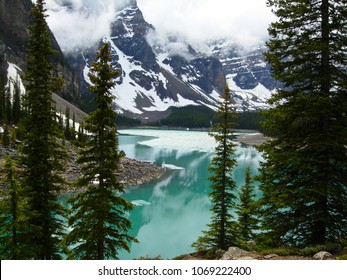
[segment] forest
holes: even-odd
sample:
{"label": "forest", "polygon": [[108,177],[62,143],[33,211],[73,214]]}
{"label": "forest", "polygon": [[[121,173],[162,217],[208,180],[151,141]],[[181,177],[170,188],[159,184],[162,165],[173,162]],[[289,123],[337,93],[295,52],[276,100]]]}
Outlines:
{"label": "forest", "polygon": [[[219,249],[227,250],[231,245],[250,250],[250,241],[254,241],[258,251],[294,254],[306,254],[319,250],[325,250],[342,254],[341,259],[346,258],[347,236],[347,14],[345,1],[329,0],[305,1],[267,0],[278,20],[270,24],[265,59],[271,66],[272,76],[283,84],[285,88],[277,89],[268,101],[270,109],[259,112],[237,113],[233,108],[233,92],[226,86],[215,111],[202,107],[172,108],[172,114],[161,121],[161,125],[210,128],[210,135],[217,142],[209,167],[211,218],[206,228],[192,245],[204,258],[215,258]],[[121,117],[113,110],[112,103],[117,101],[109,90],[117,85],[115,80],[121,73],[111,65],[110,45],[106,42],[100,46],[90,70],[89,77],[92,84],[88,89],[94,98],[96,106],[76,132],[75,122],[64,121],[52,105],[52,93],[62,88],[63,80],[55,74],[51,59],[54,54],[47,26],[44,0],[38,0],[31,12],[32,23],[29,27],[28,66],[24,76],[26,94],[21,97],[18,80],[13,82],[13,99],[4,87],[0,87],[0,124],[3,128],[1,142],[4,147],[17,142],[21,156],[15,159],[8,156],[3,166],[0,193],[0,259],[33,259],[42,260],[65,259],[117,259],[120,250],[131,251],[131,244],[139,241],[129,233],[132,225],[127,215],[135,206],[121,196],[126,188],[119,181],[117,175],[122,154],[119,149],[116,119]],[[231,174],[236,164],[234,157],[236,145],[231,136],[237,128],[249,128],[259,130],[273,137],[258,148],[262,152],[264,159],[260,166],[258,176],[253,177],[246,170],[244,186],[238,190]],[[77,162],[83,165],[80,176],[74,185],[84,187],[85,191],[73,195],[67,202],[70,207],[65,207],[57,201],[64,180],[60,175],[67,157],[65,141],[75,142],[79,149]],[[254,193],[256,184],[262,195],[256,200]],[[71,116],[67,110],[64,115]]]}

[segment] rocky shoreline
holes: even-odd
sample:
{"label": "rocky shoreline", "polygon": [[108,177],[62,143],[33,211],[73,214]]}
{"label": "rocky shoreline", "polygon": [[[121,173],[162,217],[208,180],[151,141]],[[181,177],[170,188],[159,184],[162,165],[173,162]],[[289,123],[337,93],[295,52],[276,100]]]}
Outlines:
{"label": "rocky shoreline", "polygon": [[[164,175],[168,172],[167,168],[156,165],[152,163],[148,162],[139,161],[125,157],[120,159],[120,169],[118,174],[119,182],[127,188],[134,187],[147,183],[151,181],[159,178]],[[84,191],[84,189],[78,189],[74,188],[73,184],[77,179],[80,175],[80,166],[75,163],[74,161],[70,161],[67,165],[66,169],[61,174],[65,179],[68,183],[63,187],[62,194],[63,195]]]}
{"label": "rocky shoreline", "polygon": [[255,132],[257,133],[243,134],[237,135],[235,140],[238,142],[240,142],[242,144],[253,146],[258,146],[266,142],[267,141],[271,140],[271,138],[265,136],[261,133]]}
{"label": "rocky shoreline", "polygon": [[[119,178],[119,182],[127,188],[131,187],[135,187],[159,178],[167,173],[169,169],[149,162],[139,161],[125,157],[122,157],[120,161],[120,169],[118,174]],[[82,191],[84,190],[74,188],[73,184],[80,175],[81,165],[76,164],[77,154],[77,149],[71,145],[67,145],[69,157],[65,164],[64,172],[61,172],[62,177],[66,180],[67,184],[64,185],[62,190],[61,195],[65,195]],[[0,179],[4,177],[4,169],[5,157],[10,156],[15,160],[18,156],[17,147],[13,146],[7,147],[0,145]]]}
{"label": "rocky shoreline", "polygon": [[[169,168],[162,167],[149,162],[139,161],[125,157],[122,157],[120,162],[119,181],[121,183],[126,187],[135,187],[159,178],[168,172]],[[80,166],[76,164],[77,154],[77,148],[69,143],[67,143],[69,158],[66,163],[64,171],[60,174],[67,180],[67,184],[63,186],[62,195],[78,192],[83,190],[74,188],[73,184],[80,175]],[[236,137],[236,141],[237,141],[243,144],[257,146],[270,139],[259,133],[254,133],[252,134],[241,134]],[[5,147],[0,144],[0,178],[4,177],[3,170],[4,158],[9,155],[15,159],[18,155],[17,147],[15,146]]]}

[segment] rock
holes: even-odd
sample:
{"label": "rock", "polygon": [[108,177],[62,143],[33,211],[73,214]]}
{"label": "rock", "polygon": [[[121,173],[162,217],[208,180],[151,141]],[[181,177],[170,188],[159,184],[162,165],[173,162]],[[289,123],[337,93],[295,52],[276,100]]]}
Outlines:
{"label": "rock", "polygon": [[[159,166],[149,162],[138,161],[133,159],[122,157],[119,165],[120,169],[115,171],[120,183],[127,188],[130,187],[135,187],[159,178],[165,174],[168,170],[167,168]],[[73,183],[81,176],[81,165],[76,163],[78,148],[75,147],[68,142],[66,142],[69,157],[65,163],[64,169],[60,174],[66,182],[62,187],[61,194],[67,195],[68,194],[85,191],[85,188],[76,189]],[[3,167],[6,156],[10,156],[15,159],[19,156],[18,146],[13,145],[6,147],[0,144],[0,180],[4,176]]]}
{"label": "rock", "polygon": [[162,176],[167,170],[167,169],[148,162],[141,162],[124,157],[121,160],[119,176],[120,181],[124,182],[123,184],[128,187],[131,186],[137,186],[158,178]]}
{"label": "rock", "polygon": [[254,251],[256,249],[256,245],[257,245],[255,241],[253,240],[249,240],[248,242],[247,240],[247,245],[249,250]]}
{"label": "rock", "polygon": [[271,259],[279,257],[277,254],[268,254],[270,255],[266,255],[265,254],[264,259],[268,259],[266,260]]}
{"label": "rock", "polygon": [[183,260],[199,260],[199,259],[195,257],[190,255],[191,254],[189,254],[185,255],[182,259]]}
{"label": "rock", "polygon": [[229,247],[228,251],[226,252],[220,260],[237,260],[241,258],[249,257],[253,259],[257,258],[258,256],[257,254],[247,251],[244,250],[237,247]]}
{"label": "rock", "polygon": [[319,252],[313,256],[313,259],[318,260],[322,260],[333,259],[333,257],[329,252],[323,251],[321,251]]}
{"label": "rock", "polygon": [[180,255],[173,258],[173,260],[199,260],[199,258],[194,256],[193,254],[182,254],[184,255]]}
{"label": "rock", "polygon": [[216,257],[220,258],[224,257],[222,256],[227,252],[225,250],[219,249],[215,252]]}

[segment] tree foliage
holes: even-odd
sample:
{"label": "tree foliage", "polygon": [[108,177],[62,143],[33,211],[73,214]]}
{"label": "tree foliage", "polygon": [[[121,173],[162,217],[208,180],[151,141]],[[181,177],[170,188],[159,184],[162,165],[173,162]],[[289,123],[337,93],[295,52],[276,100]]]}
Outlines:
{"label": "tree foliage", "polygon": [[0,79],[0,125],[7,124],[18,124],[21,120],[22,115],[21,98],[21,93],[20,86],[18,78],[16,81],[10,80],[7,88]]}
{"label": "tree foliage", "polygon": [[22,113],[21,104],[21,91],[19,82],[18,80],[13,83],[13,89],[14,87],[13,94],[12,115],[12,120],[14,124],[18,124],[20,122]]}
{"label": "tree foliage", "polygon": [[287,88],[277,91],[269,101],[272,108],[266,112],[265,128],[275,132],[276,138],[262,146],[265,160],[261,167],[260,186],[264,196],[261,201],[262,209],[263,229],[273,245],[285,244],[298,245],[319,244],[328,241],[337,242],[347,235],[347,158],[347,65],[346,38],[347,30],[346,1],[325,0],[307,1],[269,0],[268,2],[279,19],[268,27],[271,38],[267,43],[268,50],[265,54],[266,59],[271,65],[274,77],[283,83]]}
{"label": "tree foliage", "polygon": [[257,230],[259,221],[257,217],[257,211],[255,199],[256,195],[254,191],[254,187],[252,184],[252,179],[251,174],[250,167],[247,167],[245,174],[245,181],[244,185],[240,188],[239,195],[239,204],[237,205],[237,209],[236,213],[238,217],[238,223],[239,231],[241,239],[245,242],[252,240],[255,236],[255,230]]}
{"label": "tree foliage", "polygon": [[235,194],[236,188],[236,184],[232,177],[232,172],[236,164],[236,160],[232,158],[235,152],[236,144],[232,142],[232,131],[231,127],[235,127],[234,118],[235,120],[235,113],[232,107],[232,99],[229,88],[226,86],[225,90],[221,97],[222,99],[218,106],[218,110],[215,117],[217,121],[210,134],[216,140],[217,144],[215,151],[215,155],[210,164],[209,171],[213,174],[209,179],[211,182],[211,191],[209,194],[212,204],[211,211],[212,214],[210,223],[207,230],[202,232],[204,235],[197,240],[192,246],[198,249],[226,249],[230,246],[238,244],[237,226],[232,213],[235,207],[237,198]]}
{"label": "tree foliage", "polygon": [[190,105],[183,107],[179,108],[171,107],[171,114],[167,117],[161,120],[160,123],[163,125],[179,127],[196,128],[203,128],[203,127],[207,128],[211,127],[211,123],[215,112],[210,108],[203,106],[199,106]]}
{"label": "tree foliage", "polygon": [[31,247],[34,259],[56,259],[61,257],[60,243],[63,233],[63,218],[64,212],[62,207],[57,201],[57,195],[63,182],[62,178],[58,175],[58,171],[63,169],[62,161],[66,155],[59,139],[59,129],[55,119],[55,112],[52,106],[52,92],[58,88],[59,84],[52,74],[53,67],[50,61],[53,51],[45,18],[44,1],[38,0],[31,12],[32,24],[29,28],[30,34],[28,52],[28,65],[25,75],[26,83],[26,94],[25,98],[26,116],[24,121],[25,133],[23,142],[21,162],[23,166],[23,183],[25,195],[27,199],[30,213],[28,230],[30,238],[26,240]]}
{"label": "tree foliage", "polygon": [[4,146],[9,146],[10,144],[10,133],[9,126],[6,124],[4,127],[2,135],[2,139],[1,140],[3,141],[1,141]]}
{"label": "tree foliage", "polygon": [[5,88],[3,84],[1,78],[0,81],[0,125],[1,125],[5,124],[6,120],[6,103]]}
{"label": "tree foliage", "polygon": [[72,231],[66,236],[66,244],[71,247],[70,258],[81,259],[96,259],[117,258],[120,249],[130,250],[128,242],[137,241],[126,232],[132,226],[126,215],[134,206],[118,195],[124,192],[124,187],[119,182],[116,174],[119,168],[118,138],[114,120],[116,114],[112,108],[112,95],[109,90],[114,86],[114,79],[119,75],[119,71],[112,70],[111,62],[110,45],[106,43],[101,46],[97,55],[97,61],[93,63],[89,76],[93,85],[88,88],[94,94],[98,108],[85,119],[85,129],[89,133],[78,158],[77,162],[83,164],[82,175],[78,180],[77,185],[81,187],[86,187],[86,191],[77,195],[69,200],[72,206],[69,221]]}
{"label": "tree foliage", "polygon": [[1,259],[12,259],[14,260],[32,257],[30,246],[26,244],[28,223],[28,216],[27,201],[23,195],[21,186],[18,182],[17,175],[17,170],[12,160],[9,156],[4,164],[5,177],[2,181],[3,184],[0,190],[0,242],[0,255]]}
{"label": "tree foliage", "polygon": [[70,121],[70,110],[68,106],[66,106],[65,119],[65,123],[64,134],[66,138],[66,139],[70,140],[71,138]]}

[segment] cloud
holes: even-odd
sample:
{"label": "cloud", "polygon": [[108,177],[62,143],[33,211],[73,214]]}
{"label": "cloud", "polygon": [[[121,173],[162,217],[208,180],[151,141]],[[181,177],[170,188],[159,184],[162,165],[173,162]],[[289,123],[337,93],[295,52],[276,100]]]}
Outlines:
{"label": "cloud", "polygon": [[171,34],[181,36],[195,46],[210,40],[215,40],[223,38],[229,38],[241,45],[247,47],[255,45],[267,38],[267,28],[270,22],[276,18],[271,14],[271,9],[266,6],[266,0],[177,0],[173,1],[169,0],[138,0],[138,4],[144,15],[146,20],[155,26],[158,33],[165,34]]}
{"label": "cloud", "polygon": [[109,35],[111,24],[114,20],[116,16],[117,7],[127,1],[104,0],[100,1],[94,0],[46,0],[47,13],[48,15],[47,21],[63,51],[69,52],[74,50],[77,48],[84,48],[93,45],[101,39],[104,35]]}
{"label": "cloud", "polygon": [[[228,38],[247,48],[265,40],[267,36],[267,26],[274,18],[269,7],[266,7],[266,0],[150,0],[136,0],[147,21],[155,27],[159,37],[175,36],[181,38],[183,42],[187,42],[197,49],[204,45],[206,41]],[[90,46],[96,43],[105,35],[109,35],[111,23],[115,19],[117,8],[132,0],[46,0],[48,17],[47,22],[55,35],[63,51],[71,51],[77,48],[82,48]],[[179,49],[179,45],[175,44],[171,47]]]}
{"label": "cloud", "polygon": [[195,55],[190,51],[189,46],[189,42],[185,41],[185,39],[181,37],[171,36],[167,34],[158,33],[156,30],[150,30],[148,34],[147,35],[147,41],[152,48],[158,52],[166,52],[171,56],[179,55],[183,57],[188,60],[194,59]]}

